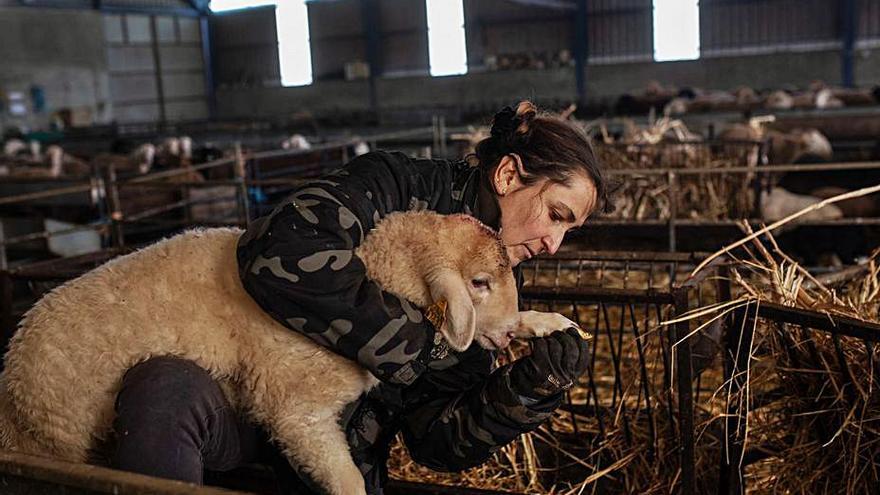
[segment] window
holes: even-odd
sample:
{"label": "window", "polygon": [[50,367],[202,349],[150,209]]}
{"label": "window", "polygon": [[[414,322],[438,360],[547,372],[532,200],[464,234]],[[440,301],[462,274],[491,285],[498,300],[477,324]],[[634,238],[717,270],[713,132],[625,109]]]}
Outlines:
{"label": "window", "polygon": [[429,49],[429,56],[430,72],[432,76],[458,75],[467,73],[467,58],[465,40],[465,32],[463,6],[463,0],[426,0]]}
{"label": "window", "polygon": [[271,5],[276,5],[276,20],[281,80],[284,86],[296,86],[307,85],[313,83],[308,18],[306,0],[211,0],[210,4],[212,11],[217,12]]}
{"label": "window", "polygon": [[654,56],[655,61],[693,60],[700,58],[699,35],[699,0],[653,0]]}

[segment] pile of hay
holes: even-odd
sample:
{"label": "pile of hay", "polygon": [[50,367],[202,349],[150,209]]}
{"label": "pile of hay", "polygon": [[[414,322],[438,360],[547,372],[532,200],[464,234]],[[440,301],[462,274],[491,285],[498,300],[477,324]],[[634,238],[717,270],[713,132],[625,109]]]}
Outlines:
{"label": "pile of hay", "polygon": [[[395,445],[389,465],[393,477],[413,481],[527,493],[579,494],[597,489],[629,493],[668,493],[680,482],[677,421],[675,398],[669,386],[672,377],[668,365],[670,358],[668,337],[658,323],[668,317],[668,306],[645,305],[533,303],[529,306],[537,310],[558,311],[578,321],[582,327],[595,335],[594,362],[589,373],[570,392],[565,404],[547,424],[504,448],[483,465],[462,473],[445,474],[433,472],[414,463],[400,442]],[[688,276],[684,266],[656,265],[649,269],[646,264],[595,261],[563,262],[541,260],[524,269],[525,286],[597,287],[664,290],[669,287],[671,274],[679,282]],[[718,439],[712,431],[699,439],[705,453],[699,457],[699,469],[717,469]],[[708,373],[701,378],[702,387],[708,390],[720,385],[720,373],[714,378]],[[525,344],[520,343],[501,359],[506,362],[528,352]],[[714,282],[710,281],[703,290],[693,294],[695,306],[697,296],[714,297]]]}
{"label": "pile of hay", "polygon": [[[712,407],[721,410],[729,400],[745,420],[745,450],[742,460],[746,488],[759,493],[876,493],[880,483],[880,423],[880,390],[876,381],[880,371],[874,343],[756,317],[753,322],[754,339],[750,348],[738,352],[748,352],[747,386],[738,393],[725,383],[713,397]],[[860,269],[848,270],[850,277],[831,276],[814,277],[779,249],[772,237],[768,236],[768,246],[755,241],[736,262],[730,274],[739,295],[734,303],[717,312],[717,317],[737,305],[748,304],[747,313],[764,301],[820,312],[830,317],[847,317],[877,324],[880,305],[880,267],[877,250]],[[724,417],[718,417],[714,428],[723,428]]]}
{"label": "pile of hay", "polygon": [[750,186],[754,176],[747,173],[716,173],[675,175],[672,189],[667,174],[643,173],[638,171],[656,169],[697,169],[742,167],[751,163],[750,157],[757,153],[760,143],[711,143],[687,129],[681,121],[662,118],[643,128],[627,120],[622,136],[616,139],[610,136],[603,122],[588,124],[587,128],[600,137],[595,143],[595,149],[599,160],[619,184],[616,194],[616,210],[606,218],[622,220],[666,220],[674,216],[679,219],[714,220],[747,218],[751,215],[754,204],[754,190]]}

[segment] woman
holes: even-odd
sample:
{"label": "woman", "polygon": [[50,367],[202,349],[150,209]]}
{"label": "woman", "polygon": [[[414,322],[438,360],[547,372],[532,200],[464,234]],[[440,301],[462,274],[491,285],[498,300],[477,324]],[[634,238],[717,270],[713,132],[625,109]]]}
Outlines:
{"label": "woman", "polygon": [[[353,457],[364,475],[368,493],[380,494],[387,478],[386,465],[391,440],[401,431],[414,460],[436,470],[461,470],[484,462],[492,453],[521,434],[537,428],[562,401],[563,392],[586,370],[587,344],[572,330],[533,340],[531,355],[494,371],[495,354],[476,345],[462,353],[449,353],[430,322],[418,311],[365,278],[365,267],[357,257],[346,256],[383,217],[394,210],[429,209],[445,214],[466,212],[499,231],[513,266],[538,254],[556,252],[567,230],[581,226],[592,212],[607,204],[604,181],[585,133],[566,121],[539,113],[532,103],[522,101],[515,110],[508,107],[495,115],[490,137],[479,143],[470,161],[413,160],[399,153],[376,152],[358,157],[340,171],[301,187],[269,216],[255,220],[239,242],[238,261],[243,287],[266,312],[283,324],[369,369],[383,383],[346,409],[343,419]],[[113,462],[116,468],[201,483],[204,469],[225,470],[258,459],[268,442],[228,404],[217,384],[193,363],[171,358],[154,358],[131,369],[125,377],[117,402],[117,446]],[[305,491],[279,455],[272,455],[283,479]],[[495,344],[505,348],[510,339]]]}

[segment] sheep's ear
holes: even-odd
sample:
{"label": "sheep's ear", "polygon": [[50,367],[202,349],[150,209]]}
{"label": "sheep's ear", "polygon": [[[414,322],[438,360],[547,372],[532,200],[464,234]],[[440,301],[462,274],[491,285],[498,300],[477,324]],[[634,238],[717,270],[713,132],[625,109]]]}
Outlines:
{"label": "sheep's ear", "polygon": [[444,270],[436,275],[429,283],[430,292],[434,302],[447,301],[444,321],[441,324],[439,330],[446,340],[451,348],[457,351],[463,351],[470,346],[475,336],[476,318],[474,306],[466,283],[458,272],[450,270]]}

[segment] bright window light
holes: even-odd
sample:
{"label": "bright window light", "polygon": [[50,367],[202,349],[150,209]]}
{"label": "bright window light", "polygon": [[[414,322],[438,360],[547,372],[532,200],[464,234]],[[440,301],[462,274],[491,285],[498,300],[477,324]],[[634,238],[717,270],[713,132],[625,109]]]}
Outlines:
{"label": "bright window light", "polygon": [[463,0],[426,0],[430,72],[432,76],[458,75],[467,73],[467,61],[463,6]]}
{"label": "bright window light", "polygon": [[313,82],[308,19],[306,0],[212,0],[210,4],[212,11],[217,12],[272,5],[276,5],[276,24],[277,32],[281,81],[283,86],[295,86],[308,85]]}
{"label": "bright window light", "polygon": [[288,86],[310,85],[313,81],[308,16],[305,0],[279,0],[276,10],[276,18],[279,46],[280,71],[283,85]]}
{"label": "bright window light", "polygon": [[700,54],[699,41],[699,0],[653,0],[654,56],[655,62],[699,59]]}

